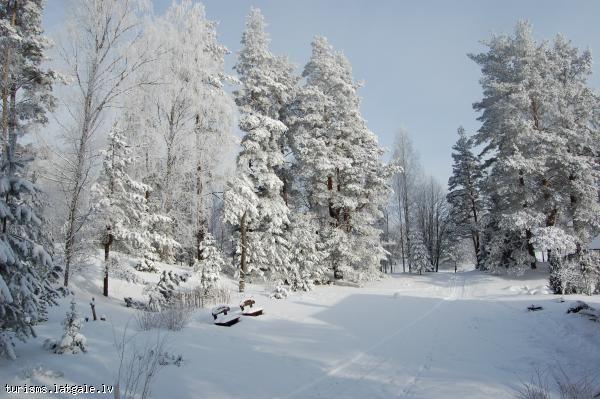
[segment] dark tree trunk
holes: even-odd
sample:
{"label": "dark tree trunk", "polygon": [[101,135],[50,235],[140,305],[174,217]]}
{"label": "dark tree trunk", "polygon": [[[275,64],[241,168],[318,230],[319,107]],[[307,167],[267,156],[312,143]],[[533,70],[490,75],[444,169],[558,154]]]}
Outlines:
{"label": "dark tree trunk", "polygon": [[103,285],[103,296],[108,297],[109,273],[109,260],[110,248],[114,239],[110,225],[107,229],[107,235],[104,244],[104,259],[105,265]]}
{"label": "dark tree trunk", "polygon": [[239,288],[239,292],[244,292],[245,288],[245,277],[247,272],[246,257],[247,244],[246,229],[246,220],[247,212],[244,212],[240,222],[241,238],[241,262],[240,273]]}
{"label": "dark tree trunk", "polygon": [[284,175],[282,178],[283,183],[282,192],[282,197],[286,206],[289,206],[288,201],[288,189],[289,191],[288,185],[288,181],[286,177]]}

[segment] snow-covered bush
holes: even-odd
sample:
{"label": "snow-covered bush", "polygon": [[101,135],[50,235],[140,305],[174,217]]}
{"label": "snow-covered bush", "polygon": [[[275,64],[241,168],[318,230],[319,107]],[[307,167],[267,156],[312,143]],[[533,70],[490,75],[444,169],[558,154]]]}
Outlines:
{"label": "snow-covered bush", "polygon": [[159,271],[159,270],[156,266],[155,262],[151,259],[147,257],[145,257],[136,262],[136,263],[134,267],[137,271],[155,273]]}
{"label": "snow-covered bush", "polygon": [[192,315],[193,311],[192,309],[184,306],[174,306],[161,310],[158,314],[160,321],[160,326],[169,330],[174,331],[179,331],[186,327],[190,320]]}
{"label": "snow-covered bush", "polygon": [[[598,386],[598,376],[590,374],[581,375],[576,378],[569,376],[561,366],[555,367],[546,372],[537,370],[535,375],[529,382],[523,383],[517,390],[515,395],[517,399],[550,399],[557,397],[564,399],[589,399],[596,398],[600,392],[600,386]],[[551,392],[556,392],[559,396],[554,396]]]}
{"label": "snow-covered bush", "polygon": [[136,314],[136,321],[140,330],[145,331],[151,330],[157,328],[164,328],[173,331],[179,331],[186,327],[190,320],[193,312],[192,308],[184,306],[173,306],[157,311],[138,310]]}
{"label": "snow-covered bush", "polygon": [[61,339],[57,341],[49,339],[44,342],[44,347],[53,350],[56,354],[71,353],[76,354],[80,351],[85,352],[87,351],[85,336],[80,332],[82,327],[82,319],[80,318],[76,308],[75,300],[72,299],[70,309],[67,313],[65,318],[62,323],[65,330]]}
{"label": "snow-covered bush", "polygon": [[281,285],[277,285],[273,291],[270,296],[271,298],[280,299],[284,299],[288,297],[288,293],[287,289],[283,286]]}
{"label": "snow-covered bush", "polygon": [[183,356],[181,354],[177,355],[170,353],[165,351],[160,354],[159,359],[159,364],[162,366],[170,365],[174,365],[178,367],[180,367],[184,362]]}
{"label": "snow-covered bush", "polygon": [[109,269],[111,272],[112,277],[129,282],[135,284],[146,284],[145,280],[133,271],[130,266],[125,260],[120,257],[113,257],[109,259]]}
{"label": "snow-covered bush", "polygon": [[182,281],[185,281],[186,277],[185,276],[181,276],[171,271],[163,271],[163,272],[159,281],[155,286],[147,290],[149,297],[148,308],[152,310],[157,311],[168,307],[173,303],[175,292]]}
{"label": "snow-covered bush", "polygon": [[553,254],[550,258],[550,275],[549,279],[551,289],[558,294],[573,294],[580,293],[590,295],[600,292],[600,255],[590,251],[582,251],[581,253],[564,256],[557,254]]}
{"label": "snow-covered bush", "polygon": [[123,399],[149,399],[151,396],[151,388],[153,383],[165,360],[164,351],[166,344],[166,340],[165,336],[157,335],[155,340],[139,340],[137,335],[128,336],[128,326],[127,324],[120,339],[116,341],[115,345],[119,356],[119,366],[116,379],[116,383],[119,387],[119,395],[114,398]]}

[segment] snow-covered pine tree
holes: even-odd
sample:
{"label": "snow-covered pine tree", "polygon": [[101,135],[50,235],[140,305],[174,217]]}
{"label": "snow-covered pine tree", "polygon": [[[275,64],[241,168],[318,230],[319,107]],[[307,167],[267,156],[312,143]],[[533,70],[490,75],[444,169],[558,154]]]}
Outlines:
{"label": "snow-covered pine tree", "polygon": [[376,137],[367,127],[360,114],[360,101],[356,92],[359,86],[353,79],[349,62],[341,53],[334,52],[325,38],[317,37],[312,44],[313,50],[311,58],[304,70],[303,75],[306,79],[306,86],[300,90],[291,108],[290,126],[294,129],[292,147],[302,175],[302,190],[307,196],[305,202],[314,213],[325,220],[321,227],[328,261],[337,277],[342,269],[351,270],[365,279],[378,273],[380,260],[386,255],[379,238],[381,231],[375,226],[382,216],[381,207],[387,200],[389,192],[388,181],[393,168],[382,165],[380,159],[382,152],[378,145]]}
{"label": "snow-covered pine tree", "polygon": [[40,67],[49,44],[42,34],[42,20],[43,0],[13,0],[0,3],[0,47],[2,76],[0,82],[2,118],[1,122],[2,136],[2,145],[0,177],[0,218],[2,222],[0,236],[0,355],[15,359],[16,355],[13,349],[13,336],[23,341],[35,335],[33,324],[41,319],[47,295],[51,289],[38,272],[53,269],[52,260],[46,249],[35,240],[40,238],[36,233],[41,223],[32,208],[31,196],[35,195],[36,189],[32,183],[25,179],[23,168],[28,159],[22,159],[18,149],[18,138],[29,132],[34,126],[47,123],[46,112],[54,107],[54,98],[51,93],[55,74]]}
{"label": "snow-covered pine tree", "polygon": [[545,135],[542,144],[545,157],[545,174],[542,181],[543,194],[539,200],[545,215],[545,227],[562,227],[575,239],[578,252],[586,248],[589,243],[600,231],[600,198],[598,194],[598,183],[600,179],[600,171],[598,164],[600,153],[600,127],[598,123],[598,96],[589,88],[588,79],[592,72],[592,58],[589,50],[581,51],[561,35],[557,35],[548,53],[548,69],[552,78],[551,92],[553,103],[549,111],[549,134]]}
{"label": "snow-covered pine tree", "polygon": [[561,229],[563,234],[573,236],[577,243],[577,254],[588,243],[600,227],[597,181],[599,177],[596,163],[599,151],[599,134],[596,111],[598,99],[586,85],[591,69],[591,57],[589,52],[581,52],[560,35],[551,46],[546,43],[538,44],[533,40],[530,25],[521,21],[516,28],[514,37],[502,36],[494,37],[488,42],[489,52],[471,57],[482,66],[485,98],[475,106],[482,114],[483,126],[475,137],[477,144],[483,144],[489,170],[485,192],[490,210],[487,220],[486,261],[491,267],[504,266],[523,266],[528,263],[535,264],[534,241],[544,241],[546,236],[553,236]]}
{"label": "snow-covered pine tree", "polygon": [[538,44],[534,41],[529,23],[520,21],[516,26],[514,36],[494,36],[484,43],[488,48],[487,52],[469,56],[481,67],[483,75],[481,82],[484,92],[484,99],[474,105],[474,109],[483,113],[479,118],[483,125],[474,137],[476,145],[484,145],[483,155],[487,157],[485,164],[488,170],[487,183],[484,190],[490,206],[487,230],[491,241],[486,244],[485,264],[490,269],[510,267],[519,269],[536,266],[535,249],[532,243],[533,230],[543,225],[545,218],[544,212],[537,204],[542,191],[539,183],[546,172],[544,151],[540,145],[548,133],[547,113],[550,107],[549,88],[552,84],[547,77],[547,49],[545,44]]}
{"label": "snow-covered pine tree", "polygon": [[412,271],[417,272],[420,276],[423,272],[430,271],[433,269],[432,265],[427,248],[424,243],[422,234],[417,230],[413,230],[410,240],[411,244],[411,258]]}
{"label": "snow-covered pine tree", "polygon": [[224,201],[224,219],[238,230],[239,242],[237,249],[241,260],[240,281],[240,291],[244,290],[244,277],[256,270],[261,274],[266,272],[268,278],[287,274],[289,247],[287,233],[290,212],[282,195],[284,184],[277,172],[283,166],[284,158],[281,147],[286,126],[278,120],[282,102],[279,97],[283,95],[279,76],[274,67],[283,65],[268,51],[268,37],[264,29],[264,20],[258,9],[252,9],[247,19],[246,28],[242,38],[242,47],[235,69],[238,73],[242,85],[235,93],[235,99],[241,113],[239,127],[245,134],[241,143],[242,150],[238,156],[236,176],[226,191]]}
{"label": "snow-covered pine tree", "polygon": [[87,352],[86,337],[80,332],[82,327],[82,320],[79,316],[79,314],[76,309],[76,304],[74,299],[72,299],[70,309],[66,314],[65,318],[62,323],[64,329],[64,333],[61,339],[57,341],[46,341],[43,345],[58,354],[69,353],[76,354],[80,351]]}
{"label": "snow-covered pine tree", "polygon": [[459,127],[458,132],[459,137],[456,143],[452,148],[453,168],[452,176],[449,178],[447,200],[450,207],[449,213],[450,221],[450,235],[454,240],[467,238],[471,240],[476,258],[476,269],[481,267],[480,223],[483,210],[483,204],[480,192],[483,176],[482,169],[479,159],[473,153],[473,140],[468,138],[463,127]]}
{"label": "snow-covered pine tree", "polygon": [[221,271],[226,265],[221,252],[216,246],[216,242],[211,234],[207,233],[200,245],[200,256],[195,263],[194,268],[200,275],[202,291],[205,295],[215,288],[220,279],[220,275]]}
{"label": "snow-covered pine tree", "polygon": [[[588,86],[588,79],[591,74],[592,58],[589,51],[581,51],[559,34],[548,51],[548,64],[546,68],[552,80],[551,95],[554,102],[548,112],[548,129],[550,134],[545,135],[541,144],[546,157],[546,173],[540,177],[543,195],[538,198],[538,205],[545,215],[545,224],[534,233],[543,237],[561,235],[561,247],[548,247],[548,258],[552,260],[550,270],[550,284],[555,292],[569,290],[574,293],[593,294],[599,277],[600,270],[596,260],[587,253],[586,248],[591,239],[600,231],[600,198],[598,194],[598,184],[600,177],[598,162],[600,151],[600,129],[597,112],[599,99]],[[568,254],[560,250],[568,242],[573,242],[575,248],[570,250],[576,254],[569,259],[558,259]],[[557,251],[554,257],[551,251]]]}
{"label": "snow-covered pine tree", "polygon": [[179,245],[174,240],[152,229],[152,224],[160,222],[169,222],[168,217],[158,214],[149,213],[147,199],[152,187],[132,179],[129,175],[129,168],[133,162],[131,155],[132,151],[117,122],[109,133],[107,148],[101,152],[103,156],[103,168],[97,183],[92,188],[96,224],[101,232],[101,242],[104,249],[104,258],[105,264],[103,290],[104,296],[108,296],[109,260],[111,247],[115,242],[120,249],[131,254],[140,254],[145,258],[152,259],[158,245],[162,246],[167,245],[174,247]]}

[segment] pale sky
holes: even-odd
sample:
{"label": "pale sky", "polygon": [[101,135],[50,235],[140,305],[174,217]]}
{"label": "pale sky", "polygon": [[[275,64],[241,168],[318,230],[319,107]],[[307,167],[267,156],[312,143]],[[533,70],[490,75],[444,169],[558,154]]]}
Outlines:
{"label": "pale sky", "polygon": [[[456,139],[456,128],[462,124],[470,135],[480,127],[471,104],[481,98],[480,72],[476,64],[466,57],[468,53],[481,51],[479,41],[489,37],[491,33],[511,33],[517,20],[526,19],[532,22],[536,39],[550,39],[559,31],[581,48],[600,49],[600,1],[516,0],[503,1],[477,0],[435,1],[315,0],[205,0],[204,4],[209,18],[218,21],[220,39],[232,52],[227,61],[228,70],[234,64],[246,15],[251,6],[260,7],[266,19],[274,53],[289,56],[301,71],[310,54],[310,43],[315,34],[326,36],[335,48],[344,52],[352,64],[355,78],[365,82],[361,91],[363,115],[369,126],[378,135],[381,146],[391,149],[397,132],[402,126],[409,131],[426,172],[434,176],[445,186],[451,170],[451,147]],[[69,0],[47,0],[45,24],[49,34],[60,28]],[[156,12],[163,12],[172,0],[153,0]],[[593,88],[600,88],[600,79],[595,74],[590,81]]]}

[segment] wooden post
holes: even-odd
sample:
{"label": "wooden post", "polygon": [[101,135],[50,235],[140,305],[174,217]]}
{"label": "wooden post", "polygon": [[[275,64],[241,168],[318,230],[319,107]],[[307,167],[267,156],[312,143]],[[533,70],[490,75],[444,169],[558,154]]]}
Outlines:
{"label": "wooden post", "polygon": [[91,308],[93,317],[93,320],[96,321],[97,319],[97,317],[95,309],[95,300],[93,297],[92,300],[90,303]]}

